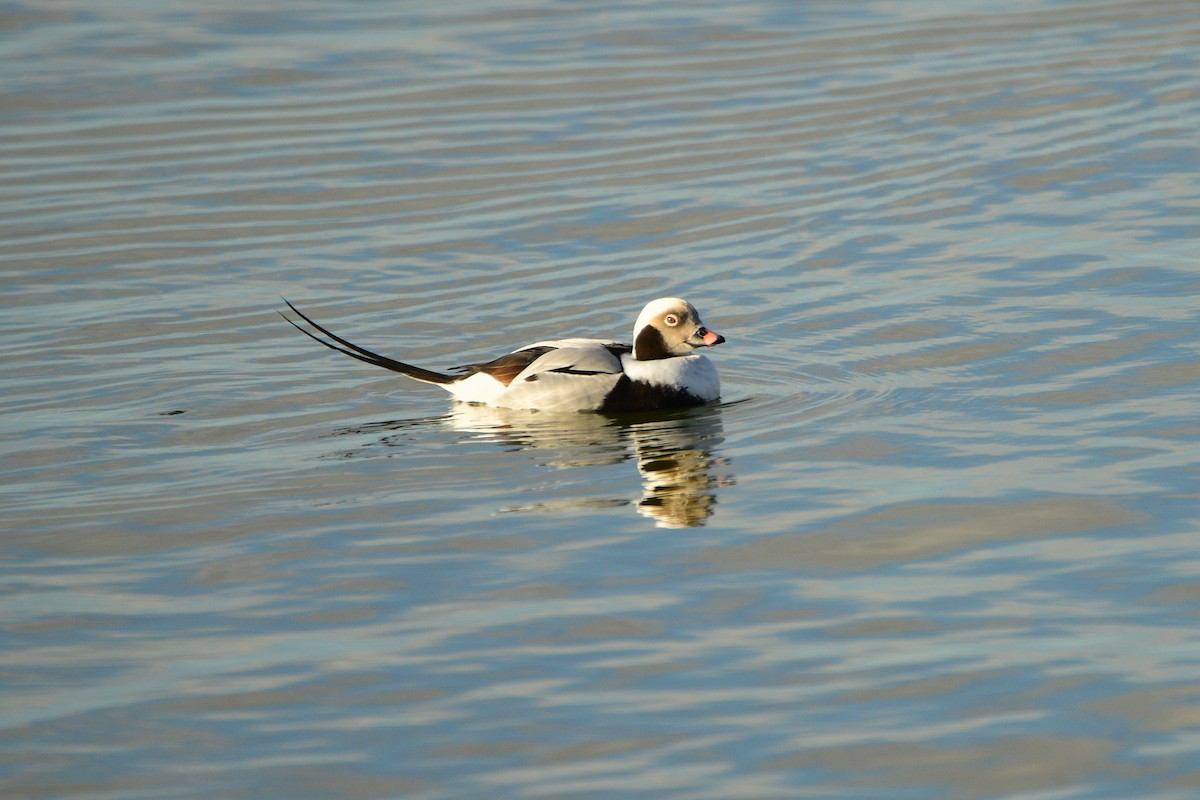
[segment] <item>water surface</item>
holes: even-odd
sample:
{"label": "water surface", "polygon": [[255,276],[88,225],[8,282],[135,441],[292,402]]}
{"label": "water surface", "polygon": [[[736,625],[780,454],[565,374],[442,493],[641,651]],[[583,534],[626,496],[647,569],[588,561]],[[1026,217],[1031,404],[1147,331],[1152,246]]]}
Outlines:
{"label": "water surface", "polygon": [[[1200,347],[1200,146],[1200,18],[1191,2],[563,4],[289,4],[286,9],[171,3],[8,5],[0,15],[0,257],[2,261],[0,795],[27,798],[897,797],[1192,798],[1200,787]],[[674,414],[616,418],[505,413],[451,406],[443,393],[324,351],[283,323],[281,294],[351,340],[437,370],[561,334],[625,337],[646,299],[685,295],[729,341],[713,351],[725,386],[721,404]]]}

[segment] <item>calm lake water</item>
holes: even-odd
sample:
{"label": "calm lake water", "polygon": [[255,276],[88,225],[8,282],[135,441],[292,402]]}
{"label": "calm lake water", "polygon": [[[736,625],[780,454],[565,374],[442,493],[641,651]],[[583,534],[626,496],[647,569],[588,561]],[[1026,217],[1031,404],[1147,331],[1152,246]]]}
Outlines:
{"label": "calm lake water", "polygon": [[[0,9],[0,327],[3,331],[0,574],[0,795],[6,798],[969,798],[1193,798],[1200,794],[1200,29],[1196,2],[522,2],[203,4],[117,1],[9,4]],[[711,354],[723,376],[723,403],[682,413],[618,419],[455,409],[442,392],[323,350],[279,319],[282,295],[355,342],[439,370],[561,334],[626,338],[644,301],[664,294],[688,297],[729,341]]]}

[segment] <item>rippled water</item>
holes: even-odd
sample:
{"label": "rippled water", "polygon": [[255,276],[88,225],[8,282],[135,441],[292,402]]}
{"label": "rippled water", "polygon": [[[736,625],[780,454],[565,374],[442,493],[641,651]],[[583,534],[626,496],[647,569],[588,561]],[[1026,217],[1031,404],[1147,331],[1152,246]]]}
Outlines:
{"label": "rippled water", "polygon": [[[1189,2],[571,4],[567,2],[414,4],[44,3],[0,9],[0,205],[3,497],[0,677],[0,795],[15,798],[913,797],[1192,798],[1200,791],[1200,243],[1200,15]],[[719,406],[617,420],[452,408],[440,392],[332,354],[299,335],[276,314],[284,295],[351,340],[438,369],[560,334],[626,337],[642,303],[664,293],[689,297],[729,342],[713,352],[726,390]]]}

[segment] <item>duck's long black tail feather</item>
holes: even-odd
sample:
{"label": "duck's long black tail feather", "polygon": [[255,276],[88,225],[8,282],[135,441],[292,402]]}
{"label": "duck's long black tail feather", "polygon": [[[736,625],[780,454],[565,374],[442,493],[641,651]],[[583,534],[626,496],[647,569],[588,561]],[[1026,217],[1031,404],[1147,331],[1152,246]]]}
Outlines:
{"label": "duck's long black tail feather", "polygon": [[453,383],[457,377],[436,372],[395,360],[358,346],[331,332],[306,315],[285,298],[282,298],[291,310],[315,329],[338,344],[325,340],[309,331],[281,312],[280,315],[295,328],[310,338],[327,347],[364,362],[403,374],[420,381],[437,384],[446,384]]}

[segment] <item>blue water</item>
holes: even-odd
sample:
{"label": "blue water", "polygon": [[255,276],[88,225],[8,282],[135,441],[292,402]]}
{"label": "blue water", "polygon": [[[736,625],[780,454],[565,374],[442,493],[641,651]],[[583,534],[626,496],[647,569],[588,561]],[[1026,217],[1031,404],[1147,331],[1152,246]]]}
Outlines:
{"label": "blue water", "polygon": [[[244,5],[128,2],[10,6],[0,12],[0,455],[0,796],[18,798],[898,797],[1193,798],[1200,790],[1200,145],[1200,17],[1190,2],[473,4]],[[353,342],[438,370],[562,334],[626,338],[642,304],[661,295],[686,296],[728,341],[710,353],[722,375],[722,403],[686,412],[613,419],[454,408],[442,392],[320,349],[279,318],[283,295]]]}

